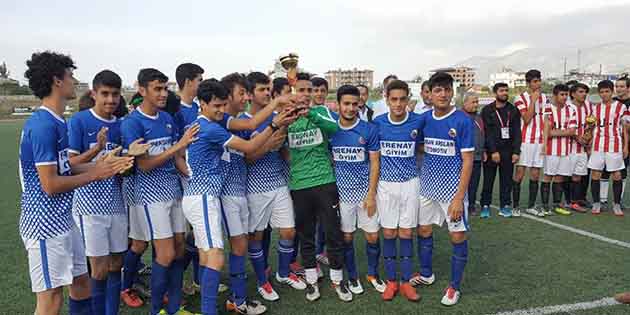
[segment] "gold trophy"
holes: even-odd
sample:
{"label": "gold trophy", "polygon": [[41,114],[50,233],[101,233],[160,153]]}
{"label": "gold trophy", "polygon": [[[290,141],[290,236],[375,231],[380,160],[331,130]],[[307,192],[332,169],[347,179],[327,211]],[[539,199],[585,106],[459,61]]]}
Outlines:
{"label": "gold trophy", "polygon": [[598,120],[596,116],[591,115],[586,118],[586,124],[585,129],[583,135],[583,139],[588,143],[590,143],[592,139],[593,135],[593,131],[597,124],[598,124]]}
{"label": "gold trophy", "polygon": [[289,53],[287,56],[280,57],[280,61],[281,65],[287,72],[287,78],[292,89],[293,89],[297,80],[298,67],[298,63],[299,57],[296,53]]}

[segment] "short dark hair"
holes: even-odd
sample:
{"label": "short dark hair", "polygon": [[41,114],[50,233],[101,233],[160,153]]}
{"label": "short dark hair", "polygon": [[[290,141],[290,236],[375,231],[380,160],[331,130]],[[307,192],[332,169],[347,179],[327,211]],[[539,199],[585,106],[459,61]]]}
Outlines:
{"label": "short dark hair", "polygon": [[323,78],[319,77],[315,77],[310,79],[313,86],[314,87],[326,86],[325,87],[327,91],[328,89],[328,82]]}
{"label": "short dark hair", "polygon": [[248,88],[247,80],[246,79],[242,74],[236,72],[234,73],[229,74],[222,78],[220,82],[224,85],[229,92],[230,93],[232,93],[237,85],[239,85],[246,89]]}
{"label": "short dark hair", "polygon": [[223,100],[228,99],[229,92],[225,85],[215,79],[208,79],[201,82],[198,89],[197,96],[198,99],[207,103],[213,100],[213,98],[217,98]]}
{"label": "short dark hair", "polygon": [[614,83],[610,80],[603,80],[599,82],[597,86],[598,90],[599,91],[607,88],[611,90],[614,90]]}
{"label": "short dark hair", "polygon": [[55,78],[63,80],[67,69],[76,69],[76,66],[70,56],[50,51],[43,51],[45,52],[33,53],[31,59],[26,61],[27,69],[24,74],[28,81],[29,87],[33,92],[34,95],[41,99],[48,96],[52,93],[52,88]]}
{"label": "short dark hair", "polygon": [[128,109],[126,105],[126,101],[123,95],[121,94],[118,108],[114,111],[113,115],[118,118],[121,118],[125,116],[129,113]]}
{"label": "short dark hair", "polygon": [[282,77],[278,77],[278,78],[273,79],[272,84],[271,96],[275,98],[276,96],[281,94],[284,87],[290,85],[290,84],[287,78]]}
{"label": "short dark hair", "polygon": [[440,72],[442,71],[434,73],[430,78],[429,81],[429,90],[433,90],[434,87],[453,88],[453,84],[454,80],[452,76],[445,72]]}
{"label": "short dark hair", "polygon": [[249,83],[248,88],[249,86],[248,92],[252,94],[257,84],[261,84],[265,85],[270,83],[270,81],[269,77],[265,74],[261,72],[252,72],[248,74],[246,78]]}
{"label": "short dark hair", "polygon": [[567,94],[570,90],[568,85],[560,83],[562,84],[557,84],[553,87],[552,91],[553,95],[557,95],[561,92],[567,92]]}
{"label": "short dark hair", "polygon": [[570,80],[565,83],[570,88],[574,85],[578,83],[580,81],[574,80]]}
{"label": "short dark hair", "polygon": [[626,87],[630,87],[630,77],[627,75],[629,74],[625,74],[623,75],[617,79],[617,81],[621,81],[625,82],[626,86]]}
{"label": "short dark hair", "polygon": [[383,87],[386,88],[387,82],[393,79],[394,80],[398,80],[398,78],[397,76],[393,74],[390,74],[386,76],[383,80]]}
{"label": "short dark hair", "polygon": [[495,84],[494,85],[492,88],[493,93],[495,93],[496,94],[499,89],[502,88],[507,88],[509,87],[507,83],[501,82],[499,82]]}
{"label": "short dark hair", "polygon": [[92,99],[91,91],[87,91],[81,95],[78,102],[79,111],[83,111],[84,110],[89,109],[95,106],[95,102],[93,98]]}
{"label": "short dark hair", "polygon": [[571,96],[575,93],[580,89],[583,89],[587,92],[585,93],[589,93],[590,89],[587,85],[583,83],[578,82],[573,84],[570,87],[569,93]]}
{"label": "short dark hair", "polygon": [[342,97],[345,95],[351,95],[359,97],[360,95],[359,89],[355,86],[351,85],[344,85],[340,87],[339,87],[337,91],[337,102],[340,102]]}
{"label": "short dark hair", "polygon": [[425,87],[428,88],[429,88],[429,80],[426,80],[422,82],[421,86],[421,90],[425,88]]}
{"label": "short dark hair", "polygon": [[369,90],[370,90],[368,86],[364,84],[359,84],[355,86],[358,88],[365,88],[368,92],[369,94]]}
{"label": "short dark hair", "polygon": [[395,79],[388,84],[385,89],[387,97],[388,96],[392,90],[404,90],[406,93],[408,97],[409,93],[409,88],[407,83],[403,81]]}
{"label": "short dark hair", "polygon": [[204,73],[204,69],[200,66],[196,64],[190,63],[184,63],[179,65],[176,69],[175,78],[176,76],[176,81],[180,90],[184,88],[185,83],[186,79],[191,80],[195,79],[199,75]]}
{"label": "short dark hair", "polygon": [[528,71],[527,71],[525,75],[525,77],[526,83],[530,83],[532,80],[536,79],[540,79],[542,78],[540,70],[532,69]]}
{"label": "short dark hair", "polygon": [[165,106],[163,110],[170,114],[174,119],[176,113],[180,110],[181,104],[181,100],[179,96],[174,92],[169,90],[168,93]]}
{"label": "short dark hair", "polygon": [[145,68],[140,70],[137,79],[139,86],[147,88],[149,83],[156,80],[161,83],[165,83],[168,82],[168,77],[163,73],[156,69],[152,68]]}
{"label": "short dark hair", "polygon": [[310,81],[311,75],[309,73],[301,72],[296,75],[296,81],[301,81],[303,80]]}
{"label": "short dark hair", "polygon": [[121,89],[122,85],[122,80],[119,75],[112,71],[108,70],[104,70],[96,74],[92,82],[92,89],[95,90],[102,86],[110,87],[112,88]]}

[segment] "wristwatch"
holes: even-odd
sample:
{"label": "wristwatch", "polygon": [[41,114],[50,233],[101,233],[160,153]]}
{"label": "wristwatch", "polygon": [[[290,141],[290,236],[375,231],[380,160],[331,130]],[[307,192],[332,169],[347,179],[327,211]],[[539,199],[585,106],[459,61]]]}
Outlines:
{"label": "wristwatch", "polygon": [[279,127],[272,121],[270,125],[271,128],[273,132],[277,131],[280,127]]}

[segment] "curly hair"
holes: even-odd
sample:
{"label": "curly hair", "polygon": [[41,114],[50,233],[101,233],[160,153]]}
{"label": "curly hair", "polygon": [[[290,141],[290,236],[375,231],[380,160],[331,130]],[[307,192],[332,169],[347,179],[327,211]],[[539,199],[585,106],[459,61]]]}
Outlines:
{"label": "curly hair", "polygon": [[48,96],[52,93],[52,88],[55,78],[61,80],[64,78],[66,69],[76,69],[74,62],[70,57],[70,56],[50,51],[45,51],[43,52],[33,53],[30,60],[25,61],[28,68],[25,73],[25,77],[28,79],[29,87],[38,98],[42,99]]}

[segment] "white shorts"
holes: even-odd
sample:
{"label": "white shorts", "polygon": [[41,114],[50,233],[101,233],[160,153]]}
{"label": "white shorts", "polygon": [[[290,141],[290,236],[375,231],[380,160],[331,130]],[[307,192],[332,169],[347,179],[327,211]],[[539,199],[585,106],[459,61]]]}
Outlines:
{"label": "white shorts", "polygon": [[560,156],[546,155],[544,159],[544,174],[548,176],[557,176],[555,175],[564,176],[569,176],[573,175],[572,165],[571,161],[570,156]]}
{"label": "white shorts", "polygon": [[588,161],[588,157],[587,153],[582,152],[584,153],[571,154],[570,157],[571,164],[572,168],[572,175],[584,176],[588,175],[588,166],[587,168]]}
{"label": "white shorts", "polygon": [[24,244],[27,251],[28,257],[32,291],[36,293],[72,284],[73,278],[87,273],[88,271],[86,258],[80,231],[75,225],[73,229],[62,235],[52,238],[43,240],[27,239],[23,239]]}
{"label": "white shorts", "polygon": [[380,225],[384,228],[390,229],[405,228],[417,228],[417,222],[419,203],[418,195],[419,189],[419,180],[417,177],[405,182],[393,182],[379,181],[377,193],[377,207],[379,215]]}
{"label": "white shorts", "polygon": [[221,206],[220,198],[209,195],[197,195],[195,196],[184,196],[182,201],[183,211],[186,218],[192,227],[195,240],[196,247],[206,251],[212,248],[223,248],[223,240]]}
{"label": "white shorts", "polygon": [[249,219],[248,201],[246,197],[230,196],[221,196],[221,208],[223,220],[223,226],[226,233],[227,237],[233,237],[247,234]]}
{"label": "white shorts", "polygon": [[340,202],[341,226],[342,233],[353,233],[356,229],[357,226],[364,231],[368,233],[375,233],[379,231],[379,218],[378,211],[370,218],[367,214],[367,210],[363,208],[363,203],[362,201],[358,203],[350,203]]}
{"label": "white shorts", "polygon": [[74,220],[80,231],[82,236],[83,243],[85,247],[85,256],[92,257],[107,256],[113,253],[122,253],[126,251],[128,247],[128,217],[125,215],[84,215],[74,214]]}
{"label": "white shorts", "polygon": [[440,226],[446,221],[449,232],[465,232],[469,231],[468,208],[468,201],[463,201],[463,214],[461,219],[457,221],[452,221],[448,215],[448,211],[449,203],[444,203],[428,199],[422,196],[419,198],[420,202],[420,208],[418,218],[419,225],[424,226],[434,224]]}
{"label": "white shorts", "polygon": [[543,157],[541,154],[542,144],[538,144],[522,143],[521,146],[521,153],[519,157],[518,166],[522,166],[536,168],[542,168],[544,163]]}
{"label": "white shorts", "polygon": [[247,198],[250,210],[249,221],[249,233],[264,231],[269,224],[273,228],[295,228],[295,223],[293,203],[287,186],[283,186],[268,192],[253,194],[248,194]]}
{"label": "white shorts", "polygon": [[156,239],[162,239],[171,238],[176,233],[186,233],[186,220],[183,214],[181,200],[172,200],[170,201],[153,203],[146,205],[137,205],[131,209],[130,218],[129,224],[130,226],[129,237],[135,240],[139,240],[150,241]]}
{"label": "white shorts", "polygon": [[613,172],[621,170],[625,168],[623,157],[623,153],[619,152],[615,153],[608,153],[593,151],[589,159],[588,164],[588,168],[594,170],[601,171],[605,169],[609,172]]}

